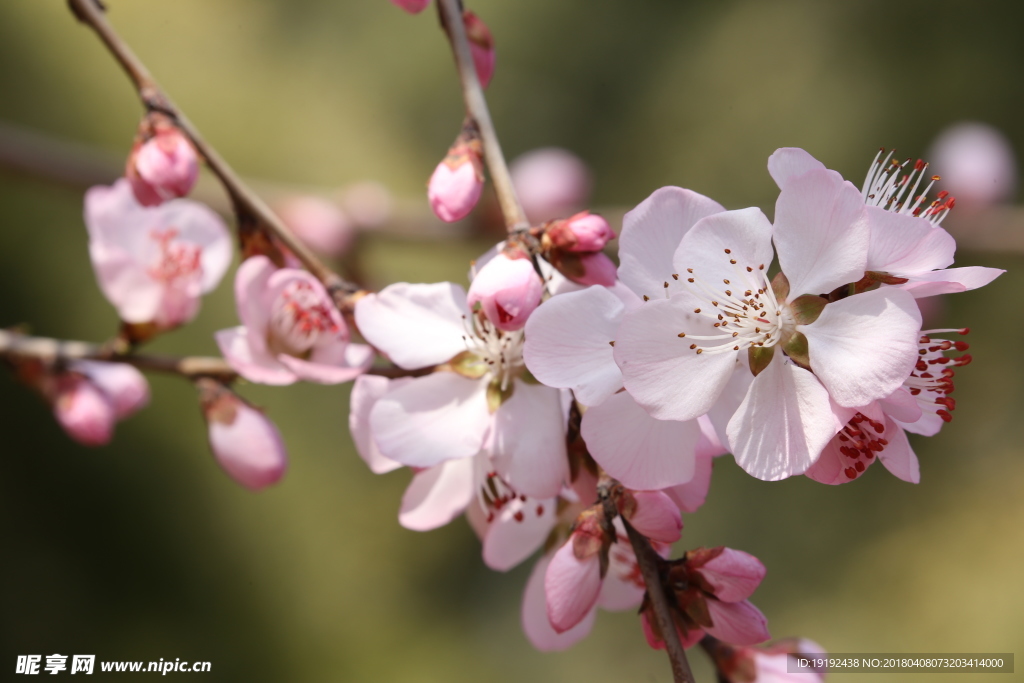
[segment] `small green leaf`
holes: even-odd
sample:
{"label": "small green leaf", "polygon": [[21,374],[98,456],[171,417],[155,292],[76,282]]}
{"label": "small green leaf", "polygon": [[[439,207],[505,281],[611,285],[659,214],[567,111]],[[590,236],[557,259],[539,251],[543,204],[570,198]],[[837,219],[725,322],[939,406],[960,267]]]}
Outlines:
{"label": "small green leaf", "polygon": [[486,393],[489,412],[493,415],[503,403],[511,398],[514,388],[514,383],[510,381],[504,391],[501,386],[501,382],[497,377],[488,384]]}
{"label": "small green leaf", "polygon": [[774,294],[777,301],[782,302],[788,298],[790,291],[790,285],[786,276],[781,271],[772,279],[771,286]]}
{"label": "small green leaf", "polygon": [[748,348],[748,362],[751,371],[755,377],[766,368],[772,360],[774,353],[774,346],[768,347],[752,346]]}
{"label": "small green leaf", "polygon": [[442,370],[449,370],[468,378],[473,379],[478,379],[484,376],[488,370],[487,364],[477,355],[469,351],[465,351],[458,354],[447,363],[438,368]]}
{"label": "small green leaf", "polygon": [[783,346],[783,350],[790,359],[803,368],[810,370],[809,350],[807,337],[799,332],[795,332]]}
{"label": "small green leaf", "polygon": [[825,298],[814,295],[804,295],[797,298],[790,303],[790,308],[797,323],[806,325],[815,322],[828,302]]}

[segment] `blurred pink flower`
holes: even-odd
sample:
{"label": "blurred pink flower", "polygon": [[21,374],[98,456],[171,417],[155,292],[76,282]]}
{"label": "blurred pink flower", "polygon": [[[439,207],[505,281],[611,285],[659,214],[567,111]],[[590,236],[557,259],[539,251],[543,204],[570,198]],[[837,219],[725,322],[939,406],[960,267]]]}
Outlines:
{"label": "blurred pink flower", "polygon": [[936,170],[942,176],[943,186],[969,207],[982,207],[1007,201],[1013,197],[1017,183],[1017,165],[1012,144],[1002,132],[990,125],[974,122],[963,122],[952,125],[941,132],[934,142],[929,154]]}
{"label": "blurred pink flower", "polygon": [[530,221],[536,224],[572,215],[585,206],[589,198],[591,184],[590,173],[584,162],[571,152],[558,148],[541,148],[523,154],[512,162],[510,170],[514,186]]}
{"label": "blurred pink flower", "polygon": [[197,154],[190,141],[176,127],[160,126],[152,137],[134,147],[128,159],[126,173],[137,201],[144,206],[156,206],[168,200],[185,196],[190,192],[196,181],[199,169]]}
{"label": "blurred pink flower", "polygon": [[430,4],[430,0],[391,0],[392,3],[410,13],[415,14],[421,12]]}
{"label": "blurred pink flower", "polygon": [[296,235],[301,241],[314,250],[333,257],[340,257],[349,249],[355,238],[355,228],[345,214],[333,202],[314,196],[294,196],[280,203],[278,212],[282,220]]}
{"label": "blurred pink flower", "polygon": [[240,484],[252,490],[259,490],[275,483],[282,478],[287,467],[287,456],[281,435],[273,423],[259,410],[255,408],[224,386],[212,381],[199,384],[202,409],[207,422],[209,443],[216,460],[230,477]]}
{"label": "blurred pink flower", "polygon": [[149,387],[143,375],[135,368],[126,364],[84,360],[72,362],[67,371],[58,375],[48,382],[56,418],[67,433],[82,444],[92,446],[104,445],[110,441],[115,423],[128,417],[146,405],[149,400]]}

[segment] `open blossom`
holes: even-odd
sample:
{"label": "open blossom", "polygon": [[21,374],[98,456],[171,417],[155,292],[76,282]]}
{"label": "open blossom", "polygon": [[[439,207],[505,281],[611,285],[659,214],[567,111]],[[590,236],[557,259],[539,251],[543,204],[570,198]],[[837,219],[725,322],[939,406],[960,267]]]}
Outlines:
{"label": "open blossom", "polygon": [[261,411],[242,399],[227,387],[212,380],[202,380],[198,385],[202,410],[208,426],[208,438],[211,449],[217,461],[229,476],[240,484],[252,490],[259,490],[275,483],[282,478],[287,467],[287,457],[283,441],[277,428]]}
{"label": "open blossom", "polygon": [[423,284],[397,283],[363,298],[356,304],[355,318],[364,337],[398,366],[410,370],[440,366],[434,372],[387,391],[375,404],[368,419],[375,443],[383,456],[411,467],[428,468],[445,461],[472,457],[485,450],[491,454],[497,472],[517,491],[539,499],[556,496],[569,475],[565,447],[566,403],[558,390],[524,381],[522,356],[523,332],[499,330],[483,313],[470,311],[464,289],[451,283]]}
{"label": "open blossom", "polygon": [[[722,547],[708,549],[702,548],[687,552],[684,558],[672,562],[669,571],[669,582],[677,586],[674,598],[679,608],[672,613],[678,635],[684,646],[689,647],[698,642],[706,633],[723,642],[734,645],[752,645],[769,640],[765,616],[747,600],[764,578],[765,569],[758,559],[744,552]],[[646,605],[642,617],[645,634],[652,648],[664,648],[664,639],[651,612],[652,606]]]}
{"label": "open blossom", "polygon": [[66,371],[48,379],[46,393],[50,394],[56,419],[70,436],[84,445],[96,446],[108,443],[112,436],[115,423],[130,416],[146,405],[150,399],[147,381],[136,368],[126,364],[84,360],[72,362]]}
{"label": "open blossom", "polygon": [[127,162],[126,175],[138,202],[145,206],[156,206],[168,200],[185,196],[190,192],[196,181],[199,169],[197,154],[188,138],[174,126],[158,126],[154,135],[147,140],[136,144]]}
{"label": "open blossom", "polygon": [[373,360],[373,349],[363,344],[350,344],[347,326],[320,282],[307,272],[290,268],[277,269],[267,257],[256,256],[246,260],[238,269],[235,284],[236,303],[242,326],[216,332],[217,342],[228,363],[241,375],[251,381],[266,384],[283,385],[302,380],[326,384],[333,384],[352,380],[367,369]]}
{"label": "open blossom", "polygon": [[[920,315],[911,294],[890,287],[829,301],[828,294],[863,277],[868,254],[869,224],[861,193],[832,171],[815,168],[786,179],[778,200],[774,227],[758,209],[721,212],[700,219],[682,238],[672,260],[671,272],[664,272],[661,291],[645,292],[648,302],[625,313],[615,337],[614,355],[628,392],[653,418],[687,421],[709,412],[738,373],[753,380],[725,430],[729,446],[740,466],[758,478],[773,480],[804,472],[843,425],[832,406],[859,407],[895,392],[916,363]],[[773,260],[773,242],[783,272],[770,282],[767,274]]]}
{"label": "open blossom", "polygon": [[232,249],[230,236],[222,220],[205,206],[188,200],[174,200],[152,208],[143,207],[136,201],[128,181],[121,179],[111,187],[96,186],[90,189],[85,196],[85,220],[89,234],[89,252],[100,288],[125,322],[136,324],[151,323],[162,329],[175,327],[191,320],[198,311],[201,295],[214,289],[230,265]]}

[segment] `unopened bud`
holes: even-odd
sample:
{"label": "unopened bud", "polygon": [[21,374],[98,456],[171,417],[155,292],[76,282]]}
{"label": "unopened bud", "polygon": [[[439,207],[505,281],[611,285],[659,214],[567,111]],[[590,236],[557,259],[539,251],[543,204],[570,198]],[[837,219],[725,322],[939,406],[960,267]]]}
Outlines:
{"label": "unopened bud", "polygon": [[210,447],[219,464],[235,481],[252,490],[258,490],[275,483],[281,479],[287,467],[287,456],[281,435],[275,426],[262,412],[249,404],[224,385],[213,380],[203,379],[197,383],[203,412],[207,422]]}
{"label": "unopened bud", "polygon": [[470,46],[472,56],[479,80],[484,88],[488,86],[494,73],[496,56],[493,37],[489,29],[484,22],[471,11],[465,10],[463,14],[463,20]]}
{"label": "unopened bud", "polygon": [[410,13],[416,14],[422,11],[430,4],[430,0],[391,0],[392,3]]}
{"label": "unopened bud", "polygon": [[543,285],[529,258],[510,258],[501,252],[484,265],[473,280],[469,289],[467,301],[471,308],[479,303],[488,320],[500,330],[511,331],[522,329],[525,325],[528,317],[540,303],[543,291]]}
{"label": "unopened bud", "polygon": [[338,257],[344,254],[353,243],[355,236],[355,229],[348,217],[333,202],[314,196],[295,196],[284,201],[279,208],[279,215],[288,227],[307,245],[314,250],[330,256]]}
{"label": "unopened bud", "polygon": [[484,181],[479,139],[474,128],[466,127],[449,151],[445,159],[438,165],[430,179],[428,186],[428,198],[435,214],[443,221],[454,222],[466,217],[473,210],[481,195]]}
{"label": "unopened bud", "polygon": [[566,251],[573,252],[594,252],[601,251],[610,240],[616,237],[604,217],[584,211],[567,219],[553,222],[547,229],[547,234],[553,245]]}
{"label": "unopened bud", "polygon": [[969,206],[981,207],[1006,201],[1011,198],[1017,185],[1017,166],[1013,148],[1006,136],[996,128],[985,124],[968,122],[956,124],[945,130],[934,143],[930,154],[933,169],[941,176],[941,187]]}
{"label": "unopened bud", "polygon": [[88,379],[76,372],[58,377],[53,405],[55,417],[66,433],[81,444],[89,446],[98,446],[107,444],[111,439],[115,422],[115,408],[101,390]]}
{"label": "unopened bud", "polygon": [[154,135],[143,142],[137,142],[127,162],[126,174],[138,202],[145,206],[156,206],[168,200],[188,195],[198,178],[198,157],[190,141],[175,127],[165,125],[158,127]]}
{"label": "unopened bud", "polygon": [[538,224],[575,213],[586,205],[590,192],[590,173],[584,162],[571,152],[558,148],[542,148],[520,155],[510,166],[510,171],[517,194],[530,221],[534,224]]}
{"label": "unopened bud", "polygon": [[115,412],[116,419],[123,420],[147,405],[150,398],[148,383],[142,373],[133,366],[123,363],[114,363],[95,361],[76,361],[71,365],[71,369],[86,376],[107,397]]}

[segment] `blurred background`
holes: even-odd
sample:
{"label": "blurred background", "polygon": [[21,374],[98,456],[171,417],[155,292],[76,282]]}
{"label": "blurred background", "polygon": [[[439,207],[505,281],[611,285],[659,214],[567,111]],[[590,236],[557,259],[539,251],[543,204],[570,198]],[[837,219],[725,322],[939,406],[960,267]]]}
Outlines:
{"label": "blurred background", "polygon": [[[404,530],[395,519],[408,471],[375,477],[357,457],[346,430],[349,386],[242,387],[279,424],[291,454],[290,472],[274,489],[252,495],[225,477],[210,455],[193,388],[179,379],[152,376],[153,405],[121,426],[111,446],[86,450],[60,432],[47,406],[3,371],[0,384],[0,667],[11,667],[17,654],[96,654],[99,660],[207,660],[214,666],[204,681],[669,681],[667,658],[647,648],[634,615],[602,613],[591,637],[564,654],[536,653],[521,634],[518,605],[531,562],[503,576],[483,568],[476,538],[462,519],[426,535]],[[664,184],[690,187],[734,208],[757,205],[771,215],[777,189],[766,171],[766,158],[779,146],[800,146],[859,185],[878,147],[898,148],[897,156],[924,156],[941,132],[956,121],[980,121],[1002,131],[1012,152],[1024,149],[1024,42],[1018,38],[1024,10],[1020,3],[744,1],[719,2],[542,0],[476,0],[468,4],[490,25],[497,44],[497,70],[488,94],[507,157],[550,145],[570,149],[590,167],[593,205],[615,216]],[[832,488],[801,478],[770,484],[751,479],[728,458],[718,460],[707,505],[687,520],[680,551],[700,545],[729,545],[761,557],[769,572],[754,598],[775,637],[808,636],[834,652],[1009,652],[1024,635],[1024,522],[1023,339],[1024,223],[1017,208],[979,202],[956,210],[945,226],[962,238],[957,264],[1005,268],[1009,272],[983,290],[951,296],[932,311],[935,326],[971,326],[972,365],[957,372],[957,418],[933,439],[912,439],[921,461],[922,484],[905,484],[877,466],[851,485]],[[383,0],[181,0],[171,3],[108,1],[110,19],[205,136],[240,172],[270,188],[309,188],[333,194],[369,180],[383,217],[368,218],[352,260],[375,288],[396,281],[464,281],[469,260],[489,247],[486,207],[451,240],[441,240],[427,213],[424,184],[460,128],[461,102],[449,51],[432,9],[412,17]],[[141,111],[126,79],[90,31],[76,24],[61,1],[0,3],[0,139],[9,159],[55,141],[65,168],[27,170],[20,161],[0,168],[0,327],[27,323],[36,334],[102,341],[118,322],[91,275],[81,214],[84,176],[112,182],[129,149]],[[216,354],[212,332],[236,324],[229,276],[205,302],[195,324],[158,340],[153,349],[184,354]],[[699,680],[712,680],[701,653],[693,653]],[[872,674],[873,683],[915,678]],[[1012,200],[1016,179],[997,198]]]}

